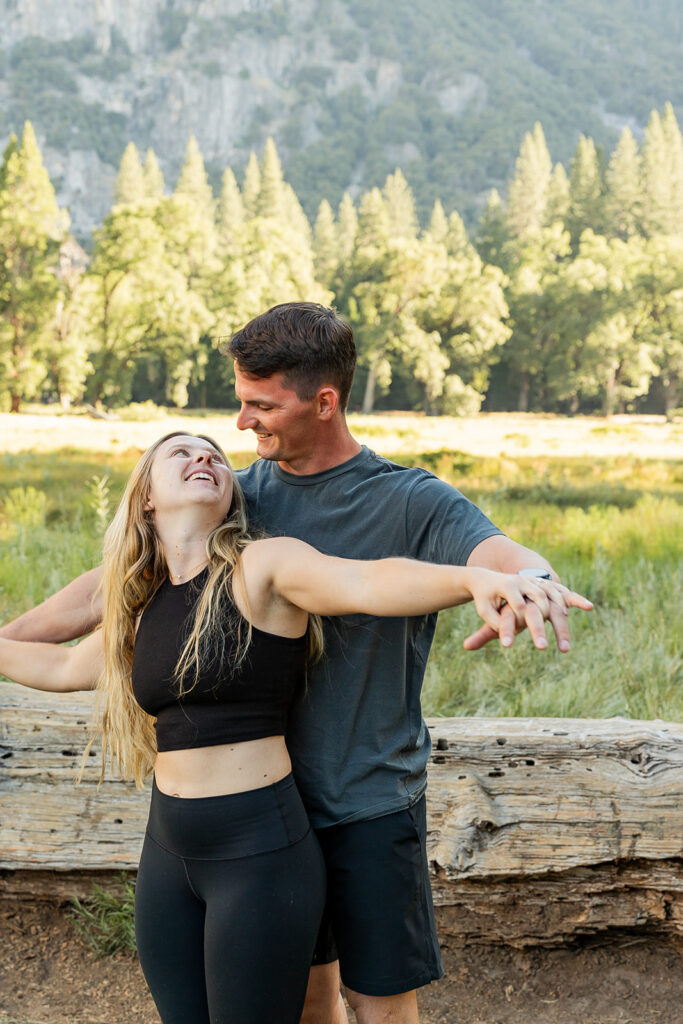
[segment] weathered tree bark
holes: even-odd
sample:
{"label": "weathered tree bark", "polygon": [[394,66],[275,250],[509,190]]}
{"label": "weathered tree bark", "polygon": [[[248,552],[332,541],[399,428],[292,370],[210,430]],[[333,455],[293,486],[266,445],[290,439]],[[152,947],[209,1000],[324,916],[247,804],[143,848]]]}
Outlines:
{"label": "weathered tree bark", "polygon": [[[512,944],[551,943],[612,928],[645,928],[683,934],[683,725],[660,722],[530,719],[431,719],[433,749],[429,767],[428,852],[441,932],[463,941],[502,941]],[[142,842],[148,797],[129,784],[109,778],[98,788],[99,753],[91,757],[82,786],[72,785],[86,740],[93,706],[92,694],[48,695],[0,683],[0,893],[37,897],[82,894],[95,878],[116,885],[115,871],[134,871]]]}

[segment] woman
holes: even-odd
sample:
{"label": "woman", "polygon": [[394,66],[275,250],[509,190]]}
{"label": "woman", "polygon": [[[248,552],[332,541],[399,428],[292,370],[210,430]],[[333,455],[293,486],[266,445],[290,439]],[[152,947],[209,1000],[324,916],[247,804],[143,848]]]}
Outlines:
{"label": "woman", "polygon": [[[419,615],[473,599],[481,617],[495,629],[500,605],[506,601],[522,619],[526,599],[548,611],[544,581],[479,569],[432,565],[401,559],[364,562],[328,557],[292,538],[252,540],[247,529],[242,498],[224,453],[211,438],[169,433],[140,458],[105,540],[103,628],[73,648],[0,640],[0,671],[27,686],[62,691],[100,687],[102,701],[103,771],[107,756],[140,785],[149,771],[155,772],[150,812],[136,888],[136,932],[141,964],[164,1024],[249,1024],[298,1022],[324,897],[324,871],[320,854],[293,782],[284,736],[287,705],[298,686],[305,684],[305,660],[320,653],[319,614]],[[566,590],[567,605],[577,597]]]}

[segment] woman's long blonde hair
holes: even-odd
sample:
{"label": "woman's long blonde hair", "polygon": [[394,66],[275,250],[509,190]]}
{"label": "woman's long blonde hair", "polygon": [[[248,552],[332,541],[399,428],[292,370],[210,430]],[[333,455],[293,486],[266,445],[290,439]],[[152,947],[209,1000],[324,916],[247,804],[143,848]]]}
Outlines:
{"label": "woman's long blonde hair", "polygon": [[[134,779],[139,789],[152,768],[157,751],[153,717],[144,712],[133,696],[131,677],[136,621],[169,573],[167,565],[154,525],[153,513],[147,508],[153,460],[160,446],[175,436],[196,436],[212,445],[229,466],[228,458],[214,439],[177,430],[163,436],[143,454],[132,473],[119,506],[104,538],[103,573],[100,588],[103,597],[104,669],[99,681],[98,728],[85,751],[84,766],[94,739],[102,735],[102,780],[108,759],[125,777]],[[203,669],[223,663],[227,636],[233,640],[233,668],[243,660],[251,639],[251,622],[240,614],[234,602],[234,578],[238,581],[240,593],[246,597],[240,554],[253,539],[248,528],[243,493],[233,473],[233,494],[226,517],[207,537],[208,577],[197,603],[193,626],[177,664],[175,676],[179,695],[188,693],[196,684]],[[309,656],[315,660],[322,652],[322,628],[318,616],[309,617]]]}

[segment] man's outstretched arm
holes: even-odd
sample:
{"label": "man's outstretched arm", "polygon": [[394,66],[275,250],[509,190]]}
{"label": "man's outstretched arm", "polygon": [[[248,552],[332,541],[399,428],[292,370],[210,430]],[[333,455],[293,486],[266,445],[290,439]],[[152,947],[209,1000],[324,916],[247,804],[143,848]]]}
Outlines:
{"label": "man's outstretched arm", "polygon": [[39,642],[60,643],[79,638],[91,632],[100,623],[102,613],[101,596],[97,591],[103,571],[100,566],[83,574],[39,605],[0,628],[0,637],[7,639]]}
{"label": "man's outstretched arm", "polygon": [[[550,601],[548,618],[555,633],[558,648],[562,653],[570,650],[570,640],[566,607],[562,599],[563,587],[557,575],[545,558],[534,551],[502,535],[495,535],[485,539],[474,548],[467,561],[468,565],[513,574],[525,569],[548,569],[557,586],[557,601]],[[478,650],[492,639],[499,638],[503,646],[510,646],[514,639],[514,635],[525,628],[525,623],[517,621],[511,609],[503,608],[501,612],[501,626],[498,634],[485,624],[465,640],[464,646],[469,650]],[[541,612],[533,612],[541,619]]]}

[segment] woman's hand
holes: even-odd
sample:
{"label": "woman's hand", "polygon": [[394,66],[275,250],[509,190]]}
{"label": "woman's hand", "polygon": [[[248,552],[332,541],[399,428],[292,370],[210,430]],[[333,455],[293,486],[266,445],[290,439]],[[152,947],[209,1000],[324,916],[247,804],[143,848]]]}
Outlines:
{"label": "woman's hand", "polygon": [[[473,576],[466,582],[478,612],[486,625],[497,634],[503,646],[512,646],[515,634],[527,628],[537,649],[545,649],[547,645],[544,623],[549,620],[557,633],[562,632],[562,621],[566,618],[570,606],[590,611],[594,606],[588,599],[557,582],[528,576],[497,573],[490,570],[470,567],[467,571]],[[466,638],[463,645],[467,649],[476,649],[480,647],[481,628]]]}

